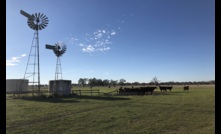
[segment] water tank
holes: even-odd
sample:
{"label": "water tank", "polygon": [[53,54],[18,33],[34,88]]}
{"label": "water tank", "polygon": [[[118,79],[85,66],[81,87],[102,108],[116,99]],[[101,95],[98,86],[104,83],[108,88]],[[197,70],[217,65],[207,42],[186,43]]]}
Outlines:
{"label": "water tank", "polygon": [[30,82],[26,79],[6,79],[6,92],[10,92],[21,91],[28,91],[28,82]]}
{"label": "water tank", "polygon": [[53,95],[55,93],[59,95],[60,96],[68,95],[71,94],[71,80],[50,80],[49,83],[49,93],[50,91]]}

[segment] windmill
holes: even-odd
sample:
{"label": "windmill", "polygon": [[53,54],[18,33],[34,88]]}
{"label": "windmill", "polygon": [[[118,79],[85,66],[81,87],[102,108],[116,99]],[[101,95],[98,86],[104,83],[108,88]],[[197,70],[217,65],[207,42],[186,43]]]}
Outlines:
{"label": "windmill", "polygon": [[[39,30],[43,30],[47,25],[49,20],[48,21],[48,17],[46,17],[46,15],[40,13],[36,13],[31,15],[22,10],[20,10],[20,13],[28,19],[27,21],[28,25],[31,29],[35,30],[33,39],[31,47],[27,64],[24,76],[24,79],[32,77],[32,80],[28,82],[33,84],[33,92],[35,87],[34,85],[37,83],[38,87],[38,91],[40,94],[40,73],[39,56],[39,37],[38,32]],[[31,71],[30,69],[29,71],[29,67],[32,67]]]}
{"label": "windmill", "polygon": [[62,42],[58,42],[56,43],[54,44],[56,45],[50,45],[46,44],[46,49],[50,49],[53,50],[53,51],[55,54],[57,58],[56,66],[55,75],[55,79],[53,83],[53,92],[57,92],[58,91],[59,81],[60,80],[64,79],[62,77],[62,73],[61,62],[60,58],[65,52],[67,48],[65,44]]}
{"label": "windmill", "polygon": [[61,63],[60,58],[65,52],[67,48],[65,44],[61,42],[56,43],[53,47],[53,45],[50,45],[46,44],[46,49],[50,49],[54,51],[54,52],[57,57],[56,67],[55,76],[55,80],[63,79],[62,78],[62,74]]}

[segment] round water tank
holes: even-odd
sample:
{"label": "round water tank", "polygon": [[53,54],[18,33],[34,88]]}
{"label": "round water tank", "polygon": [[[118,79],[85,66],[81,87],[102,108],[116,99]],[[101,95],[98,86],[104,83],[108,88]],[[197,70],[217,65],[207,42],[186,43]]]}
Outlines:
{"label": "round water tank", "polygon": [[30,82],[26,79],[6,79],[6,92],[10,92],[21,91],[27,91],[28,89],[28,82]]}

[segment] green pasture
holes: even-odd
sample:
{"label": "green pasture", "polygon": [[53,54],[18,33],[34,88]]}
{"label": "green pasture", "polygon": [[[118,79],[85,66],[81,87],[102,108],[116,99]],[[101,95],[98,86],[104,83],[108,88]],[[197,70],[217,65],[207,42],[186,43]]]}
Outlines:
{"label": "green pasture", "polygon": [[[58,98],[37,98],[35,97],[15,98],[10,94],[6,94],[6,134],[12,134],[16,133],[25,134],[215,134],[215,86],[190,86],[190,91],[183,91],[182,86],[175,86],[170,93],[170,91],[161,93],[159,89],[156,89],[153,95],[136,96],[138,95],[130,96],[118,96],[108,95],[107,93],[118,89],[119,87],[94,87],[91,89],[97,89],[101,92],[100,96],[95,94],[91,95],[87,94],[80,96],[73,96]],[[90,87],[73,87],[73,90],[90,90]]]}

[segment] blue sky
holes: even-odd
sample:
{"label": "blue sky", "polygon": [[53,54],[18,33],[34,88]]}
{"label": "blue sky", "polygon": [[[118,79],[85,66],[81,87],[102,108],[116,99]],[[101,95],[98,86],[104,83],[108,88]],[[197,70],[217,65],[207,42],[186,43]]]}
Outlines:
{"label": "blue sky", "polygon": [[67,52],[61,57],[62,73],[63,79],[71,81],[76,84],[79,78],[88,78],[109,79],[118,80],[123,78],[128,82],[149,82],[156,76],[161,82],[176,81],[180,82],[191,81],[204,81],[215,80],[215,0],[64,0],[60,1],[42,0],[6,0],[6,79],[19,79],[24,77],[25,70],[27,63],[34,32],[27,24],[27,18],[20,14],[20,10],[23,10],[30,14],[39,13],[45,14],[49,19],[49,25],[44,29],[39,31],[40,67],[40,72],[41,84],[48,84],[48,81],[55,79],[56,57],[52,50],[45,49],[45,44],[49,44],[53,45],[58,42],[64,42],[67,46]]}

